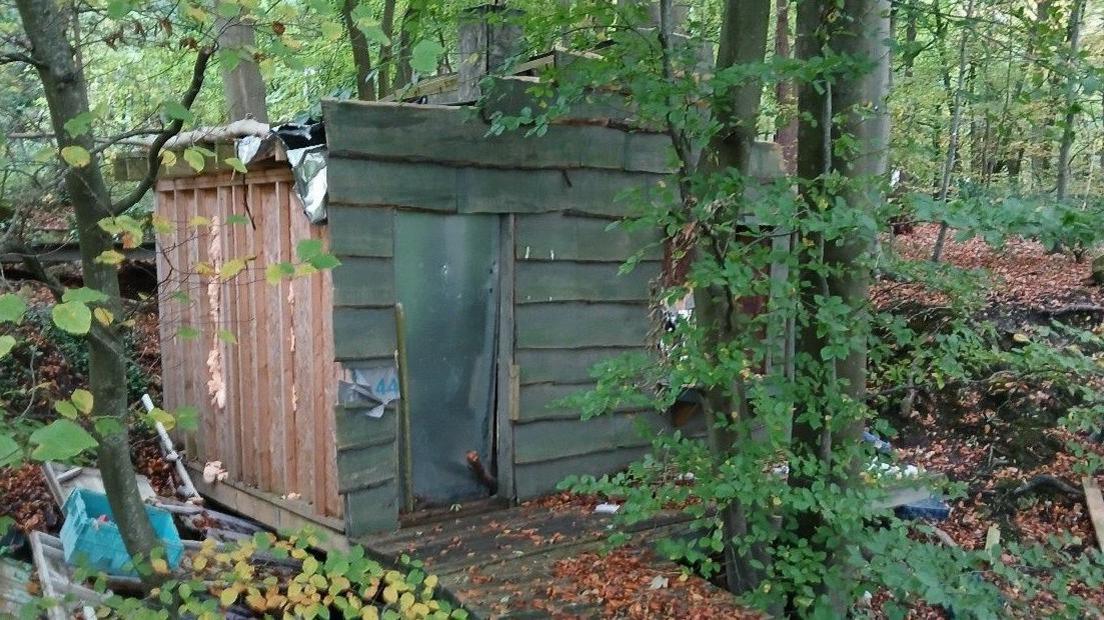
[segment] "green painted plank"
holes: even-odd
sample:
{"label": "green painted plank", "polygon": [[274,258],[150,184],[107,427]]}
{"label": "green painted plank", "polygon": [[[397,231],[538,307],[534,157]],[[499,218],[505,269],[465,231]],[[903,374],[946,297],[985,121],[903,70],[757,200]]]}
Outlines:
{"label": "green painted plank", "polygon": [[518,305],[516,309],[517,348],[582,348],[644,345],[649,329],[648,305],[644,304],[632,304],[563,302],[559,303]]}
{"label": "green painted plank", "polygon": [[393,354],[395,347],[395,335],[394,310],[390,308],[348,308],[336,307],[333,311],[333,324],[335,356],[338,361],[389,356]]}
{"label": "green painted plank", "polygon": [[635,447],[594,453],[529,464],[519,465],[515,468],[515,482],[519,502],[555,491],[559,483],[570,475],[602,475],[616,472],[623,469],[646,453],[650,447]]}
{"label": "green painted plank", "polygon": [[571,168],[587,167],[659,173],[672,173],[670,140],[663,134],[627,131],[598,125],[556,125],[541,137],[526,137],[525,131],[509,131],[497,136],[488,135],[489,125],[480,118],[474,108],[466,107],[330,100],[322,103],[328,131],[326,136],[331,156],[371,159],[439,162],[463,165],[520,169]]}
{"label": "green painted plank", "polygon": [[381,418],[374,418],[367,415],[371,407],[348,407],[338,406],[334,408],[335,422],[335,437],[337,450],[356,449],[367,446],[394,443],[397,432],[396,420],[397,416],[395,405],[389,405]]}
{"label": "green painted plank", "polygon": [[655,430],[671,428],[667,416],[654,412],[637,413],[612,413],[585,420],[573,419],[539,421],[515,425],[515,463],[525,464],[640,446],[650,445],[638,425]]}
{"label": "green painted plank", "polygon": [[[581,415],[581,409],[559,402],[566,398],[571,398],[584,393],[593,388],[593,382],[576,384],[558,384],[544,383],[521,386],[519,390],[519,404],[518,419],[522,422],[560,419],[579,420]],[[626,406],[616,409],[622,412],[632,410]]]}
{"label": "green painted plank", "polygon": [[399,525],[399,487],[395,479],[373,487],[349,492],[345,496],[345,508],[346,536],[352,538],[378,532],[397,529]]}
{"label": "green painted plank", "polygon": [[349,256],[378,257],[391,257],[393,253],[394,209],[374,207],[349,206],[338,204],[331,199],[327,207],[328,229],[330,236],[330,252],[342,258]]}
{"label": "green painted plank", "polygon": [[553,213],[519,216],[517,227],[516,258],[523,260],[562,260],[623,262],[643,250],[643,258],[650,260],[662,259],[661,231],[648,229],[627,230],[620,226],[611,229],[611,223],[606,220]]}
{"label": "green painted plank", "polygon": [[396,478],[398,474],[398,441],[388,444],[368,447],[359,449],[339,451],[337,455],[338,489],[341,494],[381,485]]}
{"label": "green painted plank", "polygon": [[368,258],[350,256],[341,258],[341,264],[332,270],[335,306],[393,306],[395,302],[395,270],[393,260],[385,258]]}
{"label": "green painted plank", "polygon": [[622,218],[627,212],[628,201],[618,199],[626,189],[647,190],[663,179],[661,175],[590,169],[568,170],[515,170],[448,166],[429,163],[411,163],[358,160],[330,157],[328,169],[330,199],[343,204],[392,206],[431,211],[471,213],[537,213],[567,211]]}
{"label": "green painted plank", "polygon": [[516,363],[519,367],[519,381],[522,386],[540,383],[583,383],[592,380],[591,370],[598,363],[614,359],[621,355],[646,352],[643,347],[616,347],[612,348],[578,349],[525,349],[516,351]]}
{"label": "green painted plank", "polygon": [[628,273],[620,274],[620,265],[616,263],[579,263],[567,261],[520,261],[517,266],[516,287],[516,303],[538,303],[562,301],[634,301],[646,303],[650,300],[651,281],[659,275],[660,263],[652,262],[639,264]]}

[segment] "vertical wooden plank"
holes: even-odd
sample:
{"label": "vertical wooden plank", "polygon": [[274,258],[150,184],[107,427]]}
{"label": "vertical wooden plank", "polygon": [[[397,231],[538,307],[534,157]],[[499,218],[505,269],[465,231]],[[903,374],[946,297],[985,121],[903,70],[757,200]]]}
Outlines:
{"label": "vertical wooden plank", "polygon": [[[166,369],[173,369],[176,356],[175,345],[172,338],[176,302],[171,297],[179,286],[177,280],[178,274],[173,271],[174,262],[171,258],[176,241],[175,223],[170,232],[156,235],[156,264],[158,284],[158,316],[162,371],[162,399],[164,406],[174,409],[181,405],[174,380],[165,381]],[[156,196],[156,214],[173,224],[176,219],[174,195],[170,192],[159,191]]]}
{"label": "vertical wooden plank", "polygon": [[286,406],[284,395],[284,353],[283,348],[282,301],[279,295],[281,287],[268,284],[263,277],[263,271],[266,266],[280,261],[282,229],[287,226],[281,202],[282,184],[267,182],[257,187],[262,201],[259,208],[264,211],[264,231],[261,257],[256,266],[254,279],[260,280],[266,307],[266,320],[264,332],[265,357],[268,362],[268,373],[264,380],[267,401],[270,405],[270,418],[266,430],[268,441],[270,480],[270,490],[278,494],[285,494],[290,490],[284,477],[285,439],[291,429],[287,427]]}
{"label": "vertical wooden plank", "polygon": [[[182,288],[188,299],[181,304],[180,320],[176,327],[177,333],[181,328],[199,329],[195,317],[195,310],[199,295],[199,277],[196,273],[198,254],[195,229],[187,224],[195,214],[195,190],[181,189],[175,192],[175,199],[181,216],[178,226],[180,241],[178,257],[178,267],[182,272],[184,284]],[[182,401],[196,407],[205,412],[204,401],[196,399],[196,375],[194,367],[196,363],[196,339],[187,340],[176,334],[175,339],[181,353],[178,366],[173,371],[182,379]]]}
{"label": "vertical wooden plank", "polygon": [[[206,418],[213,418],[214,409],[208,396],[208,380],[209,374],[207,363],[208,352],[215,336],[210,319],[210,301],[208,291],[209,276],[197,276],[197,291],[193,298],[194,322],[200,336],[192,342],[194,357],[190,360],[189,369],[193,376],[194,400],[193,406],[200,407],[207,413]],[[193,272],[200,263],[207,262],[209,258],[209,250],[208,245],[211,238],[211,231],[209,227],[197,227],[195,231],[194,254],[195,260],[192,264]],[[195,188],[192,193],[192,203],[196,214],[206,217],[210,215],[210,210],[206,202],[207,191]],[[190,453],[197,453],[195,444],[188,446]],[[199,445],[207,445],[206,441],[201,440]]]}
{"label": "vertical wooden plank", "polygon": [[[321,318],[324,314],[323,309],[328,307],[323,285],[323,272],[310,275],[312,304],[310,308],[311,324],[311,338],[315,352],[311,368],[312,372],[311,382],[313,389],[309,399],[312,421],[314,428],[314,448],[313,453],[316,483],[313,504],[317,511],[324,512],[326,497],[335,476],[336,456],[332,461],[329,457],[335,441],[328,432],[328,420],[333,417],[328,413],[330,409],[325,402],[325,385],[329,367],[319,355],[324,351]],[[311,239],[322,239],[321,226],[313,225],[309,227]],[[305,217],[300,213],[296,213],[296,217]]]}
{"label": "vertical wooden plank", "polygon": [[[321,393],[323,397],[316,413],[323,422],[327,448],[325,468],[328,473],[324,507],[324,515],[340,517],[342,513],[342,504],[338,489],[338,479],[336,467],[337,452],[336,447],[336,421],[332,411],[337,401],[337,375],[338,367],[333,361],[334,357],[332,315],[334,296],[332,270],[327,270],[321,276],[321,284],[323,292],[323,302],[317,309],[319,328],[319,352],[317,356],[320,368]],[[320,227],[319,233],[326,248],[330,249],[329,227]]]}
{"label": "vertical wooden plank", "polygon": [[[281,382],[283,394],[283,409],[280,413],[285,431],[284,451],[282,459],[286,492],[304,493],[306,487],[302,486],[299,467],[301,449],[298,434],[297,392],[295,386],[297,368],[294,347],[294,331],[295,309],[292,282],[283,278],[277,289],[280,312],[280,319],[278,335],[281,352]],[[292,262],[294,235],[292,231],[290,196],[290,178],[277,183],[276,190],[279,216],[278,261]]]}
{"label": "vertical wooden plank", "polygon": [[[295,398],[295,434],[300,456],[297,463],[300,492],[307,498],[316,489],[315,468],[312,453],[315,444],[314,433],[312,396],[313,382],[311,370],[318,362],[314,348],[311,306],[313,302],[309,277],[294,278],[291,284],[293,305],[294,380]],[[310,229],[306,219],[297,209],[293,209],[289,217],[291,234],[290,245],[294,248],[299,241],[310,238]]]}
{"label": "vertical wooden plank", "polygon": [[1098,484],[1093,476],[1086,476],[1082,478],[1083,488],[1090,518],[1093,525],[1099,549],[1104,553],[1104,497]]}
{"label": "vertical wooden plank", "polygon": [[[263,277],[252,268],[245,272],[251,296],[254,355],[256,370],[252,388],[254,392],[254,404],[257,412],[255,441],[257,446],[257,484],[261,489],[269,490],[273,489],[272,466],[272,451],[269,439],[269,431],[274,422],[269,392],[271,387],[271,377],[269,373],[269,357],[271,349],[266,330],[268,324],[265,283]],[[263,255],[264,234],[270,214],[265,209],[263,184],[249,183],[247,187],[247,198],[249,207],[254,219],[250,248],[246,256],[254,257]]]}
{"label": "vertical wooden plank", "polygon": [[[259,448],[256,423],[258,410],[254,389],[256,379],[255,340],[254,317],[249,285],[246,278],[240,277],[235,280],[235,295],[238,299],[237,318],[240,353],[239,384],[239,397],[241,401],[240,431],[241,435],[241,451],[238,457],[240,479],[246,483],[257,485],[256,467]],[[234,253],[226,258],[247,255],[251,247],[254,221],[245,207],[247,189],[241,185],[234,184],[231,189],[233,196],[233,212],[251,219],[250,223],[235,227],[235,242]]]}
{"label": "vertical wooden plank", "polygon": [[517,394],[513,387],[515,378],[510,371],[514,368],[514,348],[515,246],[515,215],[500,215],[500,231],[498,324],[497,347],[496,402],[494,424],[497,476],[499,482],[498,495],[511,501],[515,498],[513,428],[511,413],[515,408],[513,402]]}
{"label": "vertical wooden plank", "polygon": [[[226,344],[223,348],[224,354],[224,375],[226,394],[225,409],[216,412],[216,430],[219,440],[219,458],[210,460],[221,460],[235,478],[241,477],[240,458],[242,451],[241,417],[243,405],[241,387],[242,366],[239,345]],[[236,253],[240,224],[232,224],[227,221],[234,211],[233,189],[221,185],[218,190],[219,219],[222,225],[221,236],[221,253],[224,261]],[[241,337],[241,327],[239,315],[238,281],[229,281],[221,284],[221,308],[224,321],[220,328],[229,330],[240,343]]]}

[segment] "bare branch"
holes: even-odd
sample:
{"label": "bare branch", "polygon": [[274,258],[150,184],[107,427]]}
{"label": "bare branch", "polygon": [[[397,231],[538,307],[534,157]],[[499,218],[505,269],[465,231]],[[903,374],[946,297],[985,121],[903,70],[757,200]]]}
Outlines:
{"label": "bare branch", "polygon": [[[155,182],[160,168],[160,152],[166,143],[182,130],[183,124],[182,119],[176,119],[169,124],[157,137],[150,146],[147,157],[148,169],[145,176],[136,188],[121,200],[112,204],[110,210],[114,215],[125,211],[138,203]],[[206,69],[215,49],[209,47],[199,50],[193,69],[192,79],[180,102],[183,107],[190,110],[203,85]]]}
{"label": "bare branch", "polygon": [[30,56],[26,54],[17,52],[8,52],[4,53],[0,53],[0,65],[18,63],[24,63],[32,66],[39,67],[40,63],[35,60]]}

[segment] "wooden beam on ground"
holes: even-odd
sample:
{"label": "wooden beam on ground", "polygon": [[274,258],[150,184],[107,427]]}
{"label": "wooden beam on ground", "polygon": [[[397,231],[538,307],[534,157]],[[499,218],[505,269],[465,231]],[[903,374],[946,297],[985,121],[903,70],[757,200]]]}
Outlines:
{"label": "wooden beam on ground", "polygon": [[1103,553],[1104,551],[1104,497],[1099,486],[1093,476],[1084,476],[1082,481],[1086,502],[1097,540],[1098,546]]}
{"label": "wooden beam on ground", "polygon": [[341,520],[312,514],[310,507],[256,489],[243,486],[230,481],[217,482],[213,484],[207,483],[202,477],[202,470],[192,463],[187,463],[188,468],[192,470],[194,483],[201,495],[230,508],[278,531],[298,530],[304,527],[309,527],[326,536],[326,540],[321,541],[320,547],[327,550],[347,550],[350,546],[348,540],[344,535],[344,525]]}

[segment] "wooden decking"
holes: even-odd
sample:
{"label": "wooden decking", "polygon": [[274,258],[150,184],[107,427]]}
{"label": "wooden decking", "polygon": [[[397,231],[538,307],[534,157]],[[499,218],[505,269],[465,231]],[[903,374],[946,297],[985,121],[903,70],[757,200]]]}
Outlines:
{"label": "wooden decking", "polygon": [[[560,560],[600,548],[612,532],[611,516],[596,513],[588,506],[545,507],[528,505],[407,528],[397,532],[356,540],[383,559],[396,560],[405,555],[424,562],[427,571],[438,576],[442,585],[473,614],[481,618],[542,618],[560,615],[570,617],[595,617],[601,615],[594,604],[568,602],[548,596],[551,588],[572,588],[571,584],[556,576],[555,565]],[[672,514],[631,527],[633,542],[646,544],[686,529],[685,516]]]}

